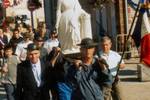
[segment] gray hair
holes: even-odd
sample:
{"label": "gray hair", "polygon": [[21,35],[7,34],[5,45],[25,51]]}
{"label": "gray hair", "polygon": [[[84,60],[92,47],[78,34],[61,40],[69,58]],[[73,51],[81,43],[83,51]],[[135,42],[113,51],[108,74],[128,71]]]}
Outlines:
{"label": "gray hair", "polygon": [[102,43],[106,41],[110,41],[111,43],[111,38],[107,36],[103,36],[105,37],[102,37],[101,41]]}

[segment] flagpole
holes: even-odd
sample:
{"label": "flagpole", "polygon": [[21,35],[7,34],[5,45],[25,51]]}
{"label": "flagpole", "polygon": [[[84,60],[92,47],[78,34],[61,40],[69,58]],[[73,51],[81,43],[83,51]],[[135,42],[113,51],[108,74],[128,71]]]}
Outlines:
{"label": "flagpole", "polygon": [[131,35],[131,34],[135,21],[136,18],[140,7],[140,0],[139,0],[136,10],[136,12],[135,12],[133,20],[131,26],[129,30],[129,34],[127,35],[127,39],[125,40],[123,52],[121,56],[120,62],[118,63],[117,72],[115,76],[115,78],[113,83],[114,85],[117,81],[118,79],[119,69],[120,71],[120,66],[119,66],[121,63],[123,59],[124,53],[125,55],[125,50],[127,43],[127,42],[129,39]]}

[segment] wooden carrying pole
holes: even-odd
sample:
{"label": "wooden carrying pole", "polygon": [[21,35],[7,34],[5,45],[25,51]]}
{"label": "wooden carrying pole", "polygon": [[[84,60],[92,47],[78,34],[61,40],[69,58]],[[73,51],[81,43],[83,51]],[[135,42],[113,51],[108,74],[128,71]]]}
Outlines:
{"label": "wooden carrying pole", "polygon": [[129,33],[126,40],[125,39],[126,43],[125,41],[124,46],[123,52],[121,56],[120,62],[119,62],[116,75],[113,83],[114,84],[117,82],[118,78],[119,71],[120,69],[119,65],[120,65],[123,59],[124,53],[125,55],[125,50],[127,43],[127,42],[129,39],[131,35],[132,30],[137,16],[140,6],[140,0],[139,0],[136,10],[136,12],[135,12],[133,20],[131,26],[129,30]]}

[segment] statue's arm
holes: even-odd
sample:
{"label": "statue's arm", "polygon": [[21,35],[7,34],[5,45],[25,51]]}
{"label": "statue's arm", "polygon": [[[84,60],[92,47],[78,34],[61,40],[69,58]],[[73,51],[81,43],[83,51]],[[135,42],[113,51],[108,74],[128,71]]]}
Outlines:
{"label": "statue's arm", "polygon": [[83,9],[82,8],[78,0],[77,0],[76,4],[76,8],[79,10],[77,10],[80,16],[91,16]]}
{"label": "statue's arm", "polygon": [[81,8],[81,14],[79,15],[86,17],[90,17],[90,13],[89,15],[85,10]]}

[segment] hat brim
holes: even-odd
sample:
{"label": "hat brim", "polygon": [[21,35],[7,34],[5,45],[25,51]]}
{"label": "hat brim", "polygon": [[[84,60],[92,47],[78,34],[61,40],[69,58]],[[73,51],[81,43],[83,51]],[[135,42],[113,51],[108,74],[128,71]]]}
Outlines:
{"label": "hat brim", "polygon": [[31,36],[23,36],[23,38],[31,38]]}
{"label": "hat brim", "polygon": [[24,48],[25,49],[28,51],[30,51],[39,50],[39,48],[34,49]]}
{"label": "hat brim", "polygon": [[35,40],[39,42],[44,42],[44,40]]}
{"label": "hat brim", "polygon": [[89,45],[78,44],[76,44],[82,48],[92,48],[98,46],[98,43],[93,43]]}
{"label": "hat brim", "polygon": [[40,50],[40,48],[36,47],[38,48],[23,48],[26,49],[28,51]]}

